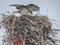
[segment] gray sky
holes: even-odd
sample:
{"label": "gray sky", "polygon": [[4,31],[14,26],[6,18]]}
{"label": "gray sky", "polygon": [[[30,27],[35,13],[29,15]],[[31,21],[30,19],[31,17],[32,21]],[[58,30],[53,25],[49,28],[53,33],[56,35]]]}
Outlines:
{"label": "gray sky", "polygon": [[[0,13],[5,13],[7,11],[13,12],[15,9],[14,7],[10,7],[9,5],[14,4],[24,4],[22,5],[32,3],[38,5],[40,8],[40,12],[41,14],[45,14],[46,16],[47,12],[47,8],[48,10],[48,15],[47,16],[52,19],[55,19],[57,21],[55,22],[51,22],[54,23],[55,23],[59,25],[57,26],[54,24],[53,25],[54,28],[59,28],[60,30],[60,19],[59,21],[60,17],[60,0],[0,0]],[[1,15],[0,17],[1,19]]]}

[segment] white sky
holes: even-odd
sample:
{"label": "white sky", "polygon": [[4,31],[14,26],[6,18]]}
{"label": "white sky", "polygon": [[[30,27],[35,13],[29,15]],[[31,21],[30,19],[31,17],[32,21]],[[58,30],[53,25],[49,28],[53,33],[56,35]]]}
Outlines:
{"label": "white sky", "polygon": [[[48,10],[48,17],[52,19],[55,19],[56,20],[55,24],[56,22],[59,26],[56,26],[54,23],[53,26],[55,28],[59,28],[60,29],[60,19],[59,21],[60,17],[60,0],[0,0],[0,13],[3,13],[7,11],[13,12],[15,9],[14,7],[10,7],[9,5],[14,4],[24,4],[22,5],[32,3],[38,5],[40,8],[40,12],[41,14],[45,14],[46,16],[47,12],[47,8]],[[0,18],[1,20],[1,15]]]}

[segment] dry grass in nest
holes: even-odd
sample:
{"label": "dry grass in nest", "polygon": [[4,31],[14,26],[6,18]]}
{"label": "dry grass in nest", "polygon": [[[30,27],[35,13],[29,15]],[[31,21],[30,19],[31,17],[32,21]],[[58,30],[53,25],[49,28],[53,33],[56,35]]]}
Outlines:
{"label": "dry grass in nest", "polygon": [[49,36],[49,32],[51,31],[51,27],[52,25],[49,19],[47,18],[49,17],[44,16],[40,16],[42,15],[38,16],[24,15],[17,17],[13,14],[12,15],[4,17],[2,21],[3,25],[2,25],[6,30],[6,35],[4,36],[7,36],[3,39],[5,39],[5,42],[9,43],[10,42],[14,42],[19,36],[23,38],[24,40],[26,45],[39,45],[43,42],[41,42],[42,39],[40,39],[42,35],[43,41],[44,40],[47,40],[47,38],[50,38],[45,36]]}

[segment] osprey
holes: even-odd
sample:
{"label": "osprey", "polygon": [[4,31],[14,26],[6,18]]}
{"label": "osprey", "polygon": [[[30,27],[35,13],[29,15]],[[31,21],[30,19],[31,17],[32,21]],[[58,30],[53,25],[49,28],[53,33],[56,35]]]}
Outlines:
{"label": "osprey", "polygon": [[20,13],[21,15],[25,15],[28,14],[26,15],[33,14],[33,11],[37,12],[36,11],[38,12],[40,9],[39,7],[33,4],[24,5],[20,5],[14,4],[9,6],[15,6],[16,8],[17,10],[18,8],[18,11],[14,11],[14,13]]}

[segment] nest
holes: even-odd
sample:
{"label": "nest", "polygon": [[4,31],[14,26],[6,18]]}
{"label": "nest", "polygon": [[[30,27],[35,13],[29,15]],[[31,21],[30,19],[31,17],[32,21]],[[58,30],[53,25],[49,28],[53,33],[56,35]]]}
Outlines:
{"label": "nest", "polygon": [[38,45],[42,44],[43,45],[43,42],[41,42],[42,40],[46,41],[48,37],[50,40],[51,38],[49,36],[49,32],[51,31],[51,27],[52,25],[49,19],[47,18],[49,17],[43,16],[39,15],[41,16],[38,16],[34,15],[36,16],[28,15],[24,15],[17,17],[13,14],[12,15],[4,17],[3,21],[2,19],[3,25],[3,26],[6,30],[6,34],[4,39],[5,41],[5,42],[9,43],[10,42],[14,43],[17,39],[19,36],[23,38],[25,42],[25,45]]}

